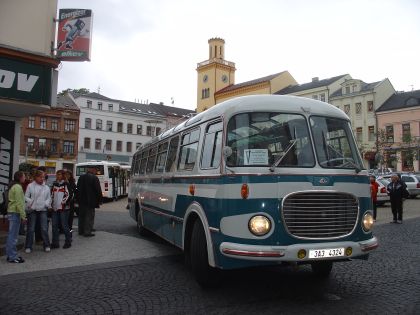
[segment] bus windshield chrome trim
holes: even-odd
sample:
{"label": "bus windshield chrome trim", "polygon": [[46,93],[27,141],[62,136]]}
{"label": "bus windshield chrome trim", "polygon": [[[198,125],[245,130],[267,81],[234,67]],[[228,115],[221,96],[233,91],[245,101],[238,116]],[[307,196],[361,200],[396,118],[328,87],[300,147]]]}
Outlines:
{"label": "bus windshield chrome trim", "polygon": [[[307,190],[303,191],[298,191],[290,193],[284,196],[281,202],[281,215],[283,226],[288,235],[294,238],[304,240],[314,240],[318,241],[325,240],[334,240],[344,238],[354,233],[358,225],[359,220],[360,216],[360,205],[359,198],[352,193],[344,192],[336,190]],[[284,203],[286,199],[296,194],[309,193],[318,193],[316,192],[323,193],[331,193],[346,194],[352,196],[357,202],[357,214],[355,222],[353,227],[350,232],[339,236],[319,238],[320,237],[307,237],[297,236],[290,232],[285,219],[284,212]]]}

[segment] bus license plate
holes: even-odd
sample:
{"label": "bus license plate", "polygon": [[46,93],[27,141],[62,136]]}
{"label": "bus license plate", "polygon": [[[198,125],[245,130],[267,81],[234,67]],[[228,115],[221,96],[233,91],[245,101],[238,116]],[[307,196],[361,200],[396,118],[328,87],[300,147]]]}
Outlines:
{"label": "bus license plate", "polygon": [[333,248],[331,249],[324,249],[310,250],[309,253],[309,258],[312,259],[318,259],[336,257],[340,257],[344,256],[344,248]]}

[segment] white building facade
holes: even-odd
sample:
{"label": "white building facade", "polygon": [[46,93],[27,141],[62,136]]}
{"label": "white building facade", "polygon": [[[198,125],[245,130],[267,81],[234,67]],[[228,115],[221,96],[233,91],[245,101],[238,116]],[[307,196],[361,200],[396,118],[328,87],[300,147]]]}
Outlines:
{"label": "white building facade", "polygon": [[133,154],[135,153],[137,147],[146,142],[164,130],[166,126],[166,120],[164,116],[152,109],[149,105],[145,104],[115,100],[111,99],[97,93],[91,93],[83,95],[78,95],[70,93],[80,110],[79,137],[79,146],[78,163],[93,160],[106,160],[123,163],[131,164]]}

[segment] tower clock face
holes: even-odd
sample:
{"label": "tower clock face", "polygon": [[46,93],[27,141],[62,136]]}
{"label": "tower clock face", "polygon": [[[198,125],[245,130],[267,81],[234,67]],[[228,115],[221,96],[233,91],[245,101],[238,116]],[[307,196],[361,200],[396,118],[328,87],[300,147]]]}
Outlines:
{"label": "tower clock face", "polygon": [[208,81],[208,75],[207,74],[203,76],[203,81],[204,83]]}
{"label": "tower clock face", "polygon": [[227,75],[222,75],[222,82],[226,83],[227,81],[228,83],[228,79]]}

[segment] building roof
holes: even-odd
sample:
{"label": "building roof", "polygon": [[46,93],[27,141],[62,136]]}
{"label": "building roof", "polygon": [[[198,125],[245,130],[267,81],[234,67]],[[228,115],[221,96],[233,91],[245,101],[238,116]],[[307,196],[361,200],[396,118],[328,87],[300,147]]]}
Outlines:
{"label": "building roof", "polygon": [[182,117],[187,118],[185,117],[190,117],[191,115],[196,113],[195,111],[187,109],[170,106],[165,105],[161,104],[151,103],[149,105],[156,111],[160,113],[165,116],[173,116],[181,118]]}
{"label": "building roof", "polygon": [[148,104],[139,103],[135,102],[123,101],[119,100],[119,111],[124,113],[131,114],[142,115],[155,116],[159,118],[163,118],[164,115],[162,114],[158,111]]}
{"label": "building roof", "polygon": [[79,111],[79,109],[78,107],[71,98],[67,95],[59,95],[58,93],[57,98],[56,108],[61,108],[75,110]]}
{"label": "building roof", "polygon": [[72,91],[70,91],[71,95],[75,98],[82,97],[98,99],[103,100],[112,101],[116,101],[113,99],[109,98],[105,96],[95,92],[91,92],[86,94],[77,93]]}
{"label": "building roof", "polygon": [[384,104],[377,109],[376,112],[383,112],[385,111],[401,109],[413,107],[420,106],[420,90],[414,90],[416,91],[405,92],[401,92],[393,94],[388,100],[386,100]]}
{"label": "building roof", "polygon": [[361,82],[361,87],[360,91],[349,93],[344,95],[342,94],[342,90],[341,88],[334,92],[330,95],[330,98],[351,95],[359,94],[360,93],[370,91],[374,89],[378,84],[382,82],[383,81],[379,81],[370,83],[366,83],[362,81]]}
{"label": "building roof", "polygon": [[236,84],[233,84],[226,87],[216,92],[215,95],[238,89],[245,87],[254,85],[270,81],[281,74],[285,72],[285,71],[267,76],[252,80]]}
{"label": "building roof", "polygon": [[283,95],[290,94],[306,90],[308,90],[324,86],[327,86],[340,79],[348,75],[349,74],[345,74],[337,76],[321,80],[313,81],[306,83],[295,85],[289,86],[281,90],[274,93],[275,94],[279,95]]}

